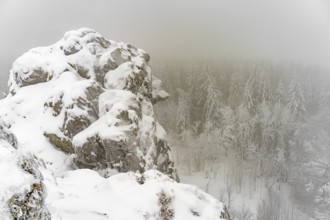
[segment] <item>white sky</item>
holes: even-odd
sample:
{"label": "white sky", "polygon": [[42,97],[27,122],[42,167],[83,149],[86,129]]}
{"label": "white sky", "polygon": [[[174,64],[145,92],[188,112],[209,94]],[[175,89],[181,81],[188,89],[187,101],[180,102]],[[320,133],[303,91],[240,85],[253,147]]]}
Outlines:
{"label": "white sky", "polygon": [[221,56],[253,57],[291,61],[300,61],[313,64],[320,64],[330,67],[330,2],[326,0],[162,0],[64,0],[0,0],[0,77],[7,77],[11,63],[24,52],[33,47],[49,45],[60,39],[65,31],[82,27],[91,27],[109,39],[128,42],[151,53],[152,58],[172,54],[183,56],[194,54]]}

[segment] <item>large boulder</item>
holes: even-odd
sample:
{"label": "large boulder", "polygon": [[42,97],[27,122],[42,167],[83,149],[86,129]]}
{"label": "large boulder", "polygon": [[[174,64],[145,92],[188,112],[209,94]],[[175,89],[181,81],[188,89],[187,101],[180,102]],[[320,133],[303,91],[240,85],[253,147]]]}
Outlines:
{"label": "large boulder", "polygon": [[90,168],[98,170],[115,169],[121,172],[134,171],[143,172],[147,170],[156,168],[177,180],[179,180],[170,155],[170,150],[165,140],[165,134],[164,130],[155,118],[152,105],[167,98],[168,94],[161,89],[161,81],[152,75],[149,63],[150,56],[144,51],[126,43],[119,43],[106,39],[91,29],[84,28],[74,31],[67,32],[61,40],[51,46],[32,49],[16,60],[11,71],[9,83],[10,87],[10,96],[14,96],[22,89],[33,85],[50,84],[45,92],[44,111],[52,124],[43,128],[43,134],[55,148],[60,150],[67,154],[75,154],[74,164],[79,168]]}

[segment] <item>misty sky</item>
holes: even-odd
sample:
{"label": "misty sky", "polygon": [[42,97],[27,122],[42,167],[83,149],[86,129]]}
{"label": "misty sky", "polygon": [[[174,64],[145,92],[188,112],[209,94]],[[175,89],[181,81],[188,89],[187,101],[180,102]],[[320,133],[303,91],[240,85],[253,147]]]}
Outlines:
{"label": "misty sky", "polygon": [[166,55],[176,54],[180,56],[197,55],[205,55],[227,57],[245,57],[300,61],[313,64],[320,64],[330,67],[330,3],[326,0],[175,0],[129,0],[112,1],[103,0],[0,0],[0,80],[6,80],[12,62],[24,52],[33,47],[50,45],[60,39],[65,31],[82,27],[89,27],[99,32],[107,38],[115,40],[128,42],[151,53],[152,59]]}

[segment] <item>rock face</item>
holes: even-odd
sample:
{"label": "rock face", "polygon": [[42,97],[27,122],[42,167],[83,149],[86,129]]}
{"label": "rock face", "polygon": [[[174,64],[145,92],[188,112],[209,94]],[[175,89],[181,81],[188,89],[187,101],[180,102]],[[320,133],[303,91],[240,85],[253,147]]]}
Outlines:
{"label": "rock face", "polygon": [[45,111],[50,111],[58,123],[57,129],[44,130],[44,134],[55,147],[66,153],[76,155],[74,162],[78,168],[89,168],[97,170],[115,169],[120,172],[135,171],[143,172],[147,170],[155,168],[177,180],[178,176],[170,156],[170,150],[165,140],[165,132],[155,119],[152,105],[167,98],[168,94],[161,89],[161,81],[152,76],[149,63],[150,57],[147,53],[128,44],[111,41],[106,39],[96,32],[87,28],[74,31],[67,32],[62,40],[51,46],[33,49],[17,59],[12,68],[9,82],[11,95],[15,95],[21,88],[51,81],[54,89],[48,96],[48,100],[44,103]]}

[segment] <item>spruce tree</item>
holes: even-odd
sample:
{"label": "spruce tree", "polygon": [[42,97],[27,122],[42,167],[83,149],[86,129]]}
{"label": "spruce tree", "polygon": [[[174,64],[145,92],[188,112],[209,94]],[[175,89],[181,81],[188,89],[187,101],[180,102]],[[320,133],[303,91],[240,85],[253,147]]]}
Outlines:
{"label": "spruce tree", "polygon": [[302,90],[301,85],[298,81],[294,80],[293,79],[289,85],[287,97],[288,102],[288,106],[291,111],[296,117],[305,112],[306,111],[305,106],[305,100],[304,95]]}

